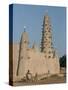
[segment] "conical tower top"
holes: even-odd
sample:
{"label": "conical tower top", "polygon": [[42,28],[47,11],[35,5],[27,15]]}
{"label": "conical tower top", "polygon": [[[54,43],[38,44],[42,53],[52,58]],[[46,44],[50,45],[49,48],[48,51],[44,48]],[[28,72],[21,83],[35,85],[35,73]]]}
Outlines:
{"label": "conical tower top", "polygon": [[27,42],[28,43],[29,42],[28,37],[28,33],[26,31],[26,26],[24,26],[24,31],[21,36],[21,43]]}
{"label": "conical tower top", "polygon": [[51,23],[50,18],[48,14],[48,13],[47,11],[43,18],[43,28],[47,26],[45,25],[50,25],[51,27]]}
{"label": "conical tower top", "polygon": [[24,33],[26,30],[26,26],[24,26]]}
{"label": "conical tower top", "polygon": [[32,46],[32,49],[35,51],[39,51],[37,46],[36,45],[35,40]]}

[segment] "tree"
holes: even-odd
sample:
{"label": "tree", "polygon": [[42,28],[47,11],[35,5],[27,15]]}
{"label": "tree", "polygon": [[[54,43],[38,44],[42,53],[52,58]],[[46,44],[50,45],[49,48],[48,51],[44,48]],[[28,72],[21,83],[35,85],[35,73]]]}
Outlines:
{"label": "tree", "polygon": [[65,55],[61,57],[60,58],[60,67],[66,67],[66,55]]}

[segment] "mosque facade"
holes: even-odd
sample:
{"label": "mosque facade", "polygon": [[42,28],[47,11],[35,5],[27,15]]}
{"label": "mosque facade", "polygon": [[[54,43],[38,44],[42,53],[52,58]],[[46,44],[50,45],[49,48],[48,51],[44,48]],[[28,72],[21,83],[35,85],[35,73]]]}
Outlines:
{"label": "mosque facade", "polygon": [[[46,77],[49,75],[49,76],[54,75],[58,75],[60,72],[59,58],[55,50],[53,45],[52,34],[52,28],[50,18],[48,15],[45,15],[43,21],[43,25],[41,26],[43,26],[42,30],[42,34],[41,43],[40,51],[38,50],[34,42],[33,46],[30,48],[29,46],[29,42],[30,42],[28,37],[29,37],[27,32],[25,31],[22,33],[20,43],[18,47],[19,48],[18,52],[17,63],[16,71],[13,71],[16,73],[14,74],[16,78],[18,77],[20,79],[24,78],[25,76],[26,78],[26,74],[29,73],[30,73],[32,77],[35,77],[37,75],[39,78]],[[14,54],[14,57],[16,60],[15,56]]]}

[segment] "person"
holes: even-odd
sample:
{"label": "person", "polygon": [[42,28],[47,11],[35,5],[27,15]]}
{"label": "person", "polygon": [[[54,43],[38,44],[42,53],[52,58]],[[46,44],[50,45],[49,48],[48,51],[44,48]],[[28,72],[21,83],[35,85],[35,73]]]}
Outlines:
{"label": "person", "polygon": [[27,80],[31,80],[32,79],[32,75],[29,70],[28,70],[26,74],[26,78]]}

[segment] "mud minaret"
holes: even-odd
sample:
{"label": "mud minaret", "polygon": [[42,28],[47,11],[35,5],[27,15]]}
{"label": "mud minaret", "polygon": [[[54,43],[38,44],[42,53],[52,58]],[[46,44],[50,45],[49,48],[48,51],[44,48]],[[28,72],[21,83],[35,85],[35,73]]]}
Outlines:
{"label": "mud minaret", "polygon": [[41,52],[43,52],[45,56],[46,61],[47,59],[49,73],[54,74],[59,73],[60,68],[59,65],[59,60],[58,55],[57,55],[55,50],[53,46],[52,39],[52,30],[50,18],[46,12],[46,16],[45,14],[43,22],[42,34],[41,47]]}
{"label": "mud minaret", "polygon": [[24,31],[21,36],[20,44],[19,49],[19,57],[18,61],[17,74],[18,75],[22,77],[24,74],[25,69],[25,65],[27,57],[27,50],[29,42],[28,37],[28,33],[25,31],[26,27],[24,27]]}
{"label": "mud minaret", "polygon": [[52,31],[51,27],[50,18],[47,14],[45,17],[44,15],[43,26],[42,36],[41,45],[41,52],[44,52],[46,56],[46,57],[51,58],[49,57],[54,57],[54,53],[55,55],[52,42]]}

